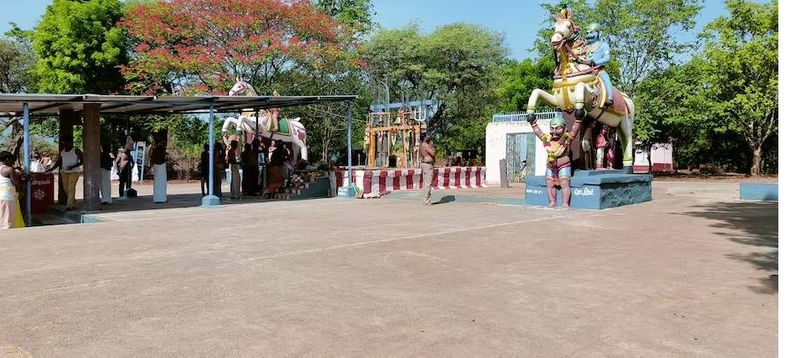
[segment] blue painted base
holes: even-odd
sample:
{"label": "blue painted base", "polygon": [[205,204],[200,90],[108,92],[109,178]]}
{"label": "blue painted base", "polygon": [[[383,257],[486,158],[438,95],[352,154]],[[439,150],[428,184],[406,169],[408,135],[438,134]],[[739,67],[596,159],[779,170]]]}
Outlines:
{"label": "blue painted base", "polygon": [[[645,202],[652,200],[652,175],[628,174],[617,171],[577,171],[572,178],[570,185],[571,192],[570,207],[580,209],[589,209],[598,210]],[[525,201],[527,205],[546,207],[548,203],[546,180],[544,176],[529,176],[525,178],[526,188]],[[556,203],[560,208],[562,200],[561,190],[558,189]]]}
{"label": "blue painted base", "polygon": [[338,189],[338,196],[341,197],[345,197],[352,198],[356,196],[356,190],[357,190],[356,186],[349,186],[351,187],[345,186],[343,186]]}
{"label": "blue painted base", "polygon": [[220,201],[219,197],[212,195],[208,195],[202,198],[202,205],[200,205],[204,208],[211,208],[220,206]]}
{"label": "blue painted base", "polygon": [[740,183],[740,199],[745,200],[775,201],[778,201],[778,184],[745,183]]}

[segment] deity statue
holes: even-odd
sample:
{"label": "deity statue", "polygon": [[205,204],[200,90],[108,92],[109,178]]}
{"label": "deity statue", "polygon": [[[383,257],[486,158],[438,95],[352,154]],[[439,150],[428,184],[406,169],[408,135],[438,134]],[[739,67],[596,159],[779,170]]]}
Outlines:
{"label": "deity statue", "polygon": [[570,192],[570,184],[572,172],[569,151],[570,144],[580,130],[581,124],[580,120],[576,119],[570,131],[565,131],[566,123],[562,116],[557,116],[550,121],[550,130],[549,134],[545,134],[539,127],[535,118],[531,124],[535,134],[542,142],[547,152],[547,167],[545,175],[546,179],[548,193],[549,207],[553,208],[556,207],[556,187],[560,186],[563,200],[562,207],[566,209],[569,207]]}
{"label": "deity statue", "polygon": [[[600,28],[595,24],[588,26],[588,34],[585,41],[579,38],[581,30],[573,16],[572,9],[565,7],[554,15],[555,20],[550,41],[557,64],[554,74],[551,90],[533,89],[528,102],[527,110],[529,121],[535,121],[539,104],[543,103],[561,112],[575,117],[579,122],[584,119],[616,129],[621,142],[623,169],[633,172],[633,127],[635,116],[635,107],[631,98],[617,90],[614,90],[605,68],[610,59],[610,48],[608,44],[600,40]],[[586,137],[581,144],[584,152],[588,154],[594,138]],[[572,134],[578,137],[581,133],[579,126]],[[617,101],[611,100],[616,96]]]}
{"label": "deity statue", "polygon": [[586,41],[583,47],[584,56],[581,56],[580,61],[585,64],[593,67],[597,76],[600,77],[603,84],[603,93],[604,101],[598,101],[603,106],[609,106],[613,104],[613,87],[610,77],[606,71],[605,66],[611,59],[611,51],[608,43],[600,39],[600,25],[596,23],[592,23],[587,28]]}
{"label": "deity statue", "polygon": [[615,155],[614,150],[614,130],[607,126],[601,124],[601,129],[597,136],[595,143],[596,157],[595,168],[599,170],[604,169],[612,169],[614,164]]}

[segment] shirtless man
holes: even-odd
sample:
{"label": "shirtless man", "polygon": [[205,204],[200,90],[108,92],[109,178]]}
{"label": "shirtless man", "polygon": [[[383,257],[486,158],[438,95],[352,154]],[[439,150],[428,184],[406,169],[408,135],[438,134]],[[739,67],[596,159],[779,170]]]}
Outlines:
{"label": "shirtless man", "polygon": [[131,154],[127,148],[120,148],[117,156],[115,159],[115,164],[117,168],[119,175],[119,195],[122,199],[122,197],[126,197],[127,192],[131,187],[132,178],[131,167]]}
{"label": "shirtless man", "polygon": [[431,205],[431,195],[432,185],[435,154],[436,153],[432,143],[432,139],[430,136],[426,136],[420,147],[420,153],[422,157],[422,161],[421,166],[423,174],[423,178],[425,194],[425,205]]}

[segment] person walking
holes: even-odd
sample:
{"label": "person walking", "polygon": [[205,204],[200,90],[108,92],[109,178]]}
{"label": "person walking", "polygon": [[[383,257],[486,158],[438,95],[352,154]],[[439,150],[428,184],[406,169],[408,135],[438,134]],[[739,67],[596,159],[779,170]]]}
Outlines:
{"label": "person walking", "polygon": [[153,203],[167,203],[167,181],[166,158],[166,146],[164,143],[163,139],[157,139],[152,148],[150,157],[151,159],[151,166],[153,169],[154,180],[153,187]]}
{"label": "person walking", "polygon": [[434,163],[436,152],[433,146],[433,142],[431,136],[426,136],[420,148],[422,159],[421,167],[423,174],[423,179],[425,198],[424,205],[431,205],[431,196],[432,186],[434,167]]}
{"label": "person walking", "polygon": [[76,185],[82,171],[82,167],[83,154],[81,150],[74,147],[72,138],[63,138],[60,143],[63,148],[57,161],[52,167],[45,171],[47,173],[52,172],[55,168],[59,168],[59,173],[61,177],[61,182],[64,187],[67,197],[66,211],[76,210]]}

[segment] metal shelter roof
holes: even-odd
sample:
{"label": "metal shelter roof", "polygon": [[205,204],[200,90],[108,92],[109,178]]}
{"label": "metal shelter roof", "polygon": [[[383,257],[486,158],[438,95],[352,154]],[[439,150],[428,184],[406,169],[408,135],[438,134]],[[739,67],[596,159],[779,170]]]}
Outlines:
{"label": "metal shelter roof", "polygon": [[83,110],[83,104],[101,104],[100,113],[134,114],[143,113],[174,114],[207,112],[210,106],[214,105],[214,110],[218,112],[233,112],[242,110],[261,109],[307,105],[321,103],[350,101],[355,100],[358,96],[350,95],[316,96],[149,96],[74,94],[0,94],[0,116],[4,113],[19,114],[23,113],[23,104],[28,102],[30,114],[55,114],[64,109],[79,111]]}

